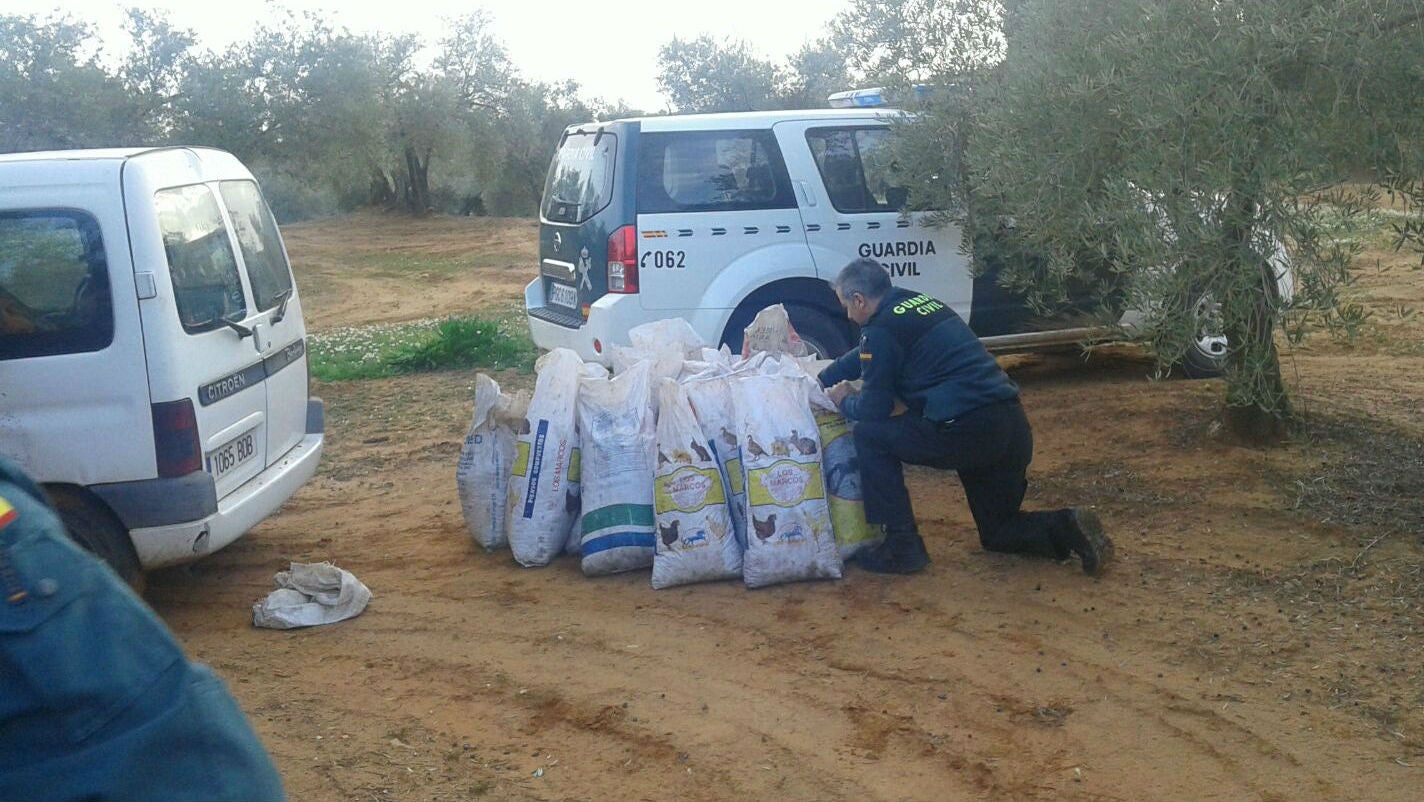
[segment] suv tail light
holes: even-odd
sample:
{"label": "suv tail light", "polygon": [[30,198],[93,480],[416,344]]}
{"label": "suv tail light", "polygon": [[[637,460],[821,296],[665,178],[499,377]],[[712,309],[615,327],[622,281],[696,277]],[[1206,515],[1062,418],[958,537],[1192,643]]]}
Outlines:
{"label": "suv tail light", "polygon": [[152,412],[155,448],[159,477],[164,478],[177,478],[202,469],[202,455],[196,418],[192,401],[188,398],[182,400],[152,404]]}
{"label": "suv tail light", "polygon": [[609,293],[628,294],[638,293],[639,289],[636,232],[635,225],[626,225],[614,231],[608,240],[607,259],[607,284]]}

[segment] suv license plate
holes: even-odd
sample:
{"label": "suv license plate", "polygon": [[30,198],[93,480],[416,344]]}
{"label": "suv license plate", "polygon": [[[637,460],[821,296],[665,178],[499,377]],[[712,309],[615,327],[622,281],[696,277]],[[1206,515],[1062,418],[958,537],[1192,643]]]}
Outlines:
{"label": "suv license plate", "polygon": [[547,295],[548,302],[573,310],[578,308],[578,295],[575,287],[568,285],[550,282],[548,286]]}
{"label": "suv license plate", "polygon": [[256,456],[255,439],[256,427],[240,435],[207,454],[208,472],[212,475],[215,482],[219,481],[226,475],[244,465]]}

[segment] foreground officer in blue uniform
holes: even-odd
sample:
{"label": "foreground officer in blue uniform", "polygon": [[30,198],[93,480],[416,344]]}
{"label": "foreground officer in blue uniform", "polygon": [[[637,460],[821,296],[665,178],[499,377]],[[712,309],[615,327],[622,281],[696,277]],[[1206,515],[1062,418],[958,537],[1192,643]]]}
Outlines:
{"label": "foreground officer in blue uniform", "polygon": [[[883,527],[886,537],[882,546],[860,555],[858,562],[869,571],[906,574],[923,569],[929,561],[904,482],[902,462],[958,471],[984,549],[992,551],[1033,554],[1063,559],[1078,555],[1084,571],[1095,576],[1112,556],[1112,546],[1094,512],[1072,508],[1049,512],[1023,512],[1020,508],[1027,487],[1026,472],[1032,456],[1032,434],[1018,397],[1018,389],[959,316],[945,304],[925,295],[893,287],[882,265],[869,258],[849,263],[838,275],[835,290],[850,319],[862,326],[862,342],[820,373],[820,382],[854,425],[853,436],[858,451],[867,520]],[[906,414],[891,416],[897,398],[907,406]],[[846,381],[864,379],[858,396]]]}
{"label": "foreground officer in blue uniform", "polygon": [[281,783],[273,764],[226,688],[207,668],[190,663],[158,617],[104,564],[71,542],[40,489],[4,458],[0,458],[0,681],[0,800],[77,800],[265,801],[285,799]]}

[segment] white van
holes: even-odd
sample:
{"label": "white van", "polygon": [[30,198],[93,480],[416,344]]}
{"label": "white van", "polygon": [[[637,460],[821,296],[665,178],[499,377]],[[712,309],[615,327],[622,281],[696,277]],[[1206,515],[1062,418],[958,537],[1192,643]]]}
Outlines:
{"label": "white van", "polygon": [[137,583],[143,569],[188,561],[224,547],[278,509],[316,470],[323,446],[323,406],[310,397],[301,306],[278,228],[252,174],[231,154],[203,147],[80,151],[0,155],[0,454],[14,460],[48,491],[75,539],[110,562],[123,577]]}
{"label": "white van", "polygon": [[[533,340],[540,348],[570,347],[586,359],[607,362],[608,344],[627,344],[628,329],[664,317],[685,317],[706,341],[740,348],[742,332],[762,307],[782,302],[800,336],[821,356],[838,356],[858,340],[829,283],[847,262],[863,256],[881,261],[895,285],[926,293],[951,305],[991,350],[1002,351],[1072,345],[1113,335],[1096,316],[1104,298],[1079,297],[1068,312],[1045,318],[1033,313],[1025,298],[1001,287],[994,263],[981,264],[977,276],[956,226],[934,226],[932,212],[902,212],[908,198],[888,146],[896,109],[828,109],[650,117],[571,126],[564,132],[549,171],[541,207],[540,276],[526,285],[525,303]],[[1199,305],[1200,329],[1182,367],[1191,375],[1212,375],[1221,371],[1227,345],[1207,297]],[[1287,298],[1290,278],[1282,252],[1277,268]]]}

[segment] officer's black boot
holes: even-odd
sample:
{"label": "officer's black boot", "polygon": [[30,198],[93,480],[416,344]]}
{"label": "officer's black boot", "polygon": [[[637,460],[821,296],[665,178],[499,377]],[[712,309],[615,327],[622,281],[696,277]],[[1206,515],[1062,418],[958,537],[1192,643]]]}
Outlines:
{"label": "officer's black boot", "polygon": [[917,572],[925,568],[930,562],[924,543],[914,524],[907,525],[892,525],[883,527],[885,538],[884,542],[876,548],[861,552],[856,558],[861,567],[868,571],[880,573],[905,574]]}
{"label": "officer's black boot", "polygon": [[1062,518],[1055,532],[1056,539],[1055,546],[1062,554],[1064,550],[1080,557],[1084,573],[1096,576],[1113,557],[1114,549],[1111,539],[1106,535],[1101,521],[1097,515],[1090,510],[1073,508],[1062,511]]}

